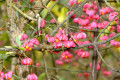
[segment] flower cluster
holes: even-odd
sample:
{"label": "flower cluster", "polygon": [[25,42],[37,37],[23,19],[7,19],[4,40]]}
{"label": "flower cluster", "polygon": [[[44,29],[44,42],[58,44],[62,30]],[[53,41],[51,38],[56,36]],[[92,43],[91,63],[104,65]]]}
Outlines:
{"label": "flower cluster", "polygon": [[71,59],[73,55],[68,52],[69,51],[65,51],[61,53],[61,58],[64,59]]}
{"label": "flower cluster", "polygon": [[84,49],[78,49],[80,50],[76,50],[74,53],[78,55],[76,56],[80,56],[82,58],[88,58],[89,56],[89,52],[87,51],[82,50]]}
{"label": "flower cluster", "polygon": [[[29,39],[25,41],[22,45],[23,48],[24,46],[25,50],[26,51],[32,50],[33,46],[34,45],[38,45],[39,43],[39,41],[37,39],[33,38],[34,39]],[[22,35],[20,40],[22,41],[28,38],[26,34],[24,34]]]}

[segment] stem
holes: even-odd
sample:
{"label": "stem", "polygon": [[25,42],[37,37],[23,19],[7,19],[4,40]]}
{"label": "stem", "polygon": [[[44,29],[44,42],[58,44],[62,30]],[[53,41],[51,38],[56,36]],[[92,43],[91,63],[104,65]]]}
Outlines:
{"label": "stem", "polygon": [[43,58],[45,70],[47,80],[50,80],[49,77],[48,73],[47,68],[45,57],[45,52],[43,52]]}

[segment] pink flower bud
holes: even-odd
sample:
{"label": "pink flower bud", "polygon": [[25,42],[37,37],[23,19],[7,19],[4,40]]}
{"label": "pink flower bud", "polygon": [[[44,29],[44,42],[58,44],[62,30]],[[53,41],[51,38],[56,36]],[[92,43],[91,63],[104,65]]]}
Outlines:
{"label": "pink flower bud", "polygon": [[85,72],[84,73],[84,77],[89,77],[89,73]]}
{"label": "pink flower bud", "polygon": [[[117,14],[117,12],[113,12],[109,14],[109,21],[111,21]],[[118,17],[116,17],[115,20],[116,22],[118,19]]]}
{"label": "pink flower bud", "polygon": [[5,78],[8,80],[11,80],[12,79],[13,71],[10,71],[5,74]]}
{"label": "pink flower bud", "polygon": [[36,63],[36,66],[40,66],[40,64],[38,63]]}
{"label": "pink flower bud", "polygon": [[58,59],[57,61],[56,59],[56,64],[58,65],[62,65],[63,63],[63,61]]}
{"label": "pink flower bud", "polygon": [[73,21],[75,23],[79,23],[79,18],[74,18]]}
{"label": "pink flower bud", "polygon": [[0,79],[4,80],[5,75],[1,70],[0,73]]}
{"label": "pink flower bud", "polygon": [[27,77],[27,80],[38,80],[38,78],[35,74],[31,73],[33,74],[29,74]]}
{"label": "pink flower bud", "polygon": [[55,20],[53,19],[50,20],[51,23],[55,23]]}
{"label": "pink flower bud", "polygon": [[104,71],[103,73],[105,77],[106,75],[106,77],[111,75],[111,72],[109,71]]}
{"label": "pink flower bud", "polygon": [[45,24],[45,20],[43,18],[41,21],[40,27],[43,28]]}
{"label": "pink flower bud", "polygon": [[77,0],[70,0],[68,4],[71,6],[74,6],[72,5],[77,3]]}
{"label": "pink flower bud", "polygon": [[78,73],[78,77],[81,77],[83,75],[80,73]]}
{"label": "pink flower bud", "polygon": [[28,38],[29,37],[25,34],[21,34],[23,35],[21,36],[20,40],[24,40]]}
{"label": "pink flower bud", "polygon": [[32,3],[35,1],[33,0],[28,1],[31,3]]}
{"label": "pink flower bud", "polygon": [[47,42],[54,42],[55,40],[55,38],[53,37],[48,37],[47,40]]}
{"label": "pink flower bud", "polygon": [[108,38],[108,36],[102,36],[101,35],[100,40],[107,40]]}
{"label": "pink flower bud", "polygon": [[32,65],[33,62],[32,59],[28,58],[26,58],[22,60],[22,64],[25,65]]}
{"label": "pink flower bud", "polygon": [[[71,12],[67,12],[66,16],[70,15],[70,14],[74,12],[72,10]],[[77,17],[76,16],[76,14],[74,14],[70,17],[73,18]]]}

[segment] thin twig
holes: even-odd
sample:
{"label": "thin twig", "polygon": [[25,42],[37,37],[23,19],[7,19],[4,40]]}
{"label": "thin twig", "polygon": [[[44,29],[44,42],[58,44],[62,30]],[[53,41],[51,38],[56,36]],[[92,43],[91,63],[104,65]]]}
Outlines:
{"label": "thin twig", "polygon": [[[50,11],[51,11],[55,5],[60,1],[58,0],[56,0],[52,7],[49,9],[47,10]],[[44,17],[44,20],[48,14],[48,12],[47,12]]]}
{"label": "thin twig", "polygon": [[36,21],[36,19],[32,17],[31,17],[24,13],[18,8],[13,4],[9,5],[11,6],[22,15],[26,18],[30,20]]}
{"label": "thin twig", "polygon": [[120,10],[116,10],[115,8],[110,5],[109,4],[107,1],[108,0],[104,0],[107,5],[107,6],[111,8],[117,12],[120,12]]}
{"label": "thin twig", "polygon": [[114,17],[105,27],[98,35],[94,41],[95,43],[97,41],[100,36],[105,30],[106,28],[107,30],[107,28],[114,20],[118,15]]}
{"label": "thin twig", "polygon": [[47,69],[46,61],[45,57],[45,53],[44,51],[43,56],[44,65],[46,76],[47,80],[50,80],[49,77]]}

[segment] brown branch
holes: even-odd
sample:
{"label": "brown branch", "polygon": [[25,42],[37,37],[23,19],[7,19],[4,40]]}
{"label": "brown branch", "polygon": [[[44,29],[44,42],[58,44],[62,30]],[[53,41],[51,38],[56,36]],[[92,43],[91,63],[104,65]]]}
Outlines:
{"label": "brown branch", "polygon": [[[54,48],[54,46],[45,44],[39,44],[38,46],[34,46],[33,49],[34,50],[42,51],[47,50],[51,51],[49,50],[55,51],[59,51],[71,49],[78,49],[83,47],[94,46],[94,44],[99,45],[104,44],[120,36],[120,33],[119,33],[114,36],[104,41],[99,42],[95,42],[87,44],[80,45],[75,47],[67,48],[66,47],[62,48]],[[0,48],[0,51],[17,51],[21,49],[13,48]]]}

